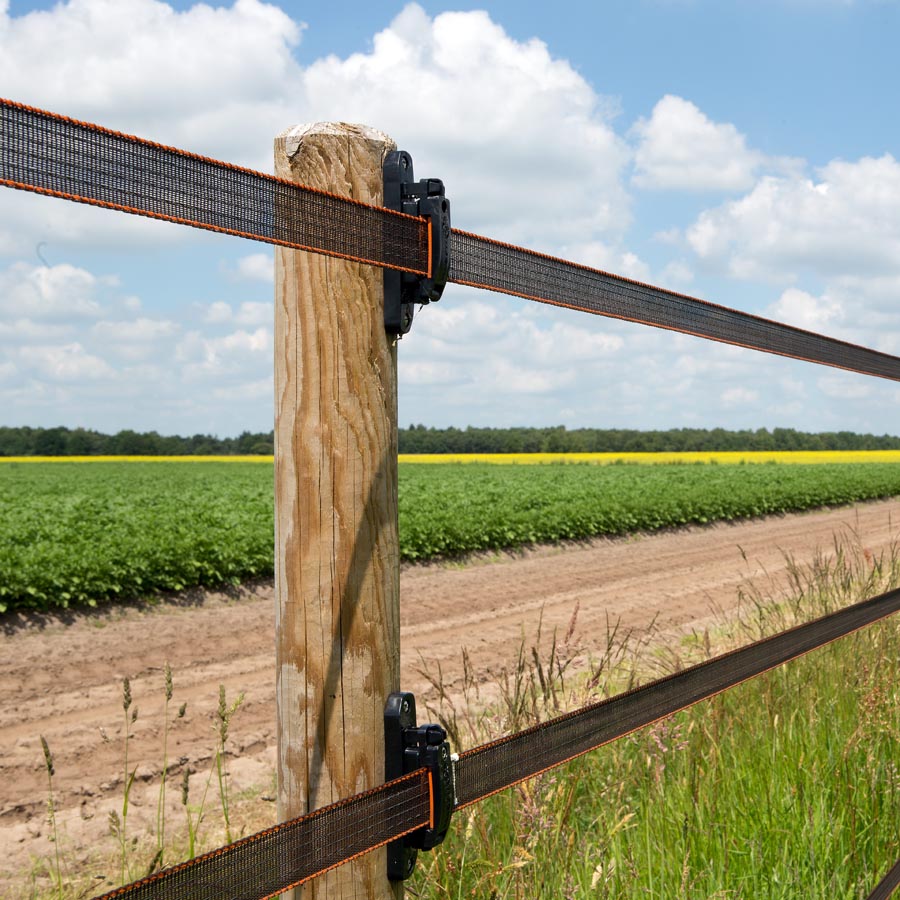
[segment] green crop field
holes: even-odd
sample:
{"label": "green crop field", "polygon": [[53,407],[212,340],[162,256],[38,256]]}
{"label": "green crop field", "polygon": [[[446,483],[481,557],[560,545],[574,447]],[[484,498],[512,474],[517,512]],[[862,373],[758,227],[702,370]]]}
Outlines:
{"label": "green crop field", "polygon": [[795,511],[900,494],[900,464],[751,465],[625,465],[601,467],[588,465],[497,466],[490,463],[400,467],[400,528],[402,557],[408,560],[519,546],[528,543],[580,539]]}
{"label": "green crop field", "polygon": [[201,585],[218,585],[273,572],[272,467],[267,465],[212,463],[8,463],[0,466],[0,607],[47,608],[100,602]]}
{"label": "green crop field", "polygon": [[[0,608],[52,608],[114,600],[201,585],[213,586],[273,573],[272,467],[261,463],[187,462],[6,463],[0,464]],[[579,539],[791,511],[900,494],[900,464],[845,464],[807,465],[590,465],[552,464],[533,466],[482,464],[400,465],[400,527],[402,559],[410,561],[545,542]]]}

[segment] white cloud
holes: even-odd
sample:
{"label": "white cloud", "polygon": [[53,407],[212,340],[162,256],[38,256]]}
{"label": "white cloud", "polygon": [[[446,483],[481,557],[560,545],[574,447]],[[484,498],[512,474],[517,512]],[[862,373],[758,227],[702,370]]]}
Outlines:
{"label": "white cloud", "polygon": [[656,232],[653,236],[654,240],[664,245],[679,246],[683,241],[683,236],[681,230],[677,227],[670,228]]}
{"label": "white cloud", "polygon": [[223,335],[206,335],[192,329],[182,336],[188,322],[198,314],[197,306],[184,306],[184,320],[142,314],[139,297],[118,294],[119,278],[64,264],[48,268],[16,263],[0,271],[0,405],[7,423],[90,425],[115,430],[122,427],[161,428],[193,433],[199,430],[217,431],[216,418],[233,420],[236,404],[245,404],[252,413],[239,426],[269,427],[270,416],[259,419],[258,409],[272,401],[272,345],[270,328],[255,327],[259,321],[271,322],[272,303],[222,304],[227,314],[221,318],[230,331]]}
{"label": "white cloud", "polygon": [[459,367],[451,362],[436,362],[428,360],[404,357],[399,362],[399,368],[403,382],[418,385],[452,385],[458,383],[460,376]]}
{"label": "white cloud", "polygon": [[538,406],[549,406],[556,421],[559,392],[579,392],[602,372],[607,372],[619,357],[625,341],[619,334],[611,333],[609,321],[592,317],[560,317],[557,311],[513,300],[476,294],[472,291],[452,288],[450,302],[429,305],[415,321],[412,334],[400,346],[399,365],[402,402],[415,408],[420,396],[425,404],[435,389],[440,389],[443,400],[451,406],[469,407],[469,421],[476,421],[481,408],[493,409],[490,415],[522,421],[523,404],[531,414]]}
{"label": "white cloud", "polygon": [[107,352],[131,361],[149,358],[158,358],[165,344],[171,343],[180,330],[180,326],[174,321],[142,317],[132,320],[107,321],[97,322],[92,329],[92,335],[103,346],[107,348]]}
{"label": "white cloud", "polygon": [[75,342],[65,345],[34,345],[22,348],[18,353],[18,360],[37,377],[59,382],[72,383],[109,378],[114,375],[114,370],[101,358],[86,351],[80,343]]}
{"label": "white cloud", "polygon": [[[36,247],[46,244],[56,250],[63,248],[103,249],[110,251],[158,246],[188,239],[203,240],[203,235],[195,230],[159,220],[116,212],[32,193],[10,190],[4,187],[0,209],[0,255],[34,258]],[[0,52],[3,47],[0,33]]]}
{"label": "white cloud", "polygon": [[170,144],[204,151],[223,142],[243,155],[248,147],[248,137],[267,125],[273,102],[281,104],[300,70],[292,54],[303,28],[278,7],[255,0],[237,0],[231,6],[217,8],[199,3],[181,12],[158,0],[66,0],[45,11],[34,11],[21,16],[1,15],[4,51],[0,56],[0,81],[4,86],[4,94],[39,106]]}
{"label": "white cloud", "polygon": [[237,273],[239,277],[250,280],[258,280],[269,284],[274,283],[274,253],[256,253],[240,258],[237,263]]}
{"label": "white cloud", "polygon": [[568,388],[575,382],[577,374],[574,368],[568,367],[557,369],[529,365],[527,361],[517,362],[498,356],[487,359],[484,374],[487,383],[494,385],[499,393],[509,395],[526,395],[530,396],[555,393],[561,389]]}
{"label": "white cloud", "polygon": [[[797,286],[785,289],[765,311],[767,317],[895,354],[900,348],[900,314],[896,307],[900,278],[900,165],[889,154],[877,159],[868,157],[855,162],[836,160],[818,170],[815,178],[764,175],[746,196],[703,213],[685,233],[687,245],[695,252],[703,268],[726,272],[735,277]],[[814,292],[804,288],[811,279],[820,289]]]}
{"label": "white cloud", "polygon": [[[611,127],[609,107],[567,61],[553,58],[542,41],[516,42],[484,12],[443,13],[432,19],[417,5],[408,5],[389,27],[375,36],[371,53],[355,54],[344,60],[331,56],[314,62],[304,73],[306,111],[316,118],[365,122],[390,133],[404,149],[412,150],[417,176],[440,176],[447,184],[456,222],[470,229],[548,249],[589,236],[620,235],[630,220],[629,200],[620,180],[629,150]],[[398,103],[398,85],[415,85],[415,90],[404,90]]]}
{"label": "white cloud", "polygon": [[693,270],[683,261],[677,260],[667,264],[661,272],[660,280],[661,286],[672,287],[686,286],[694,280]]}
{"label": "white cloud", "polygon": [[733,387],[722,392],[720,399],[723,406],[729,408],[753,405],[757,404],[760,396],[758,391],[741,387]]}
{"label": "white cloud", "polygon": [[[236,0],[231,6],[216,8],[200,2],[181,12],[158,0],[64,0],[48,9],[15,16],[0,8],[0,80],[4,95],[39,107],[224,160],[270,171],[272,137],[298,113],[294,95],[304,73],[292,54],[303,28],[278,7],[255,0]],[[6,190],[0,220],[0,252],[25,254],[39,241],[69,245],[140,246],[193,239],[185,228],[65,202]]]}
{"label": "white cloud", "polygon": [[5,318],[16,316],[26,316],[31,319],[48,320],[71,320],[98,317],[101,313],[101,306],[96,296],[102,282],[86,270],[67,264],[62,264],[51,267],[35,266],[20,262],[12,265],[0,273],[0,314]]}
{"label": "white cloud", "polygon": [[236,312],[229,303],[222,301],[215,301],[207,307],[204,319],[207,323],[216,324],[233,323],[246,326],[263,325],[270,325],[274,318],[273,302],[241,302]]}
{"label": "white cloud", "polygon": [[175,360],[180,364],[183,377],[190,381],[205,381],[213,377],[230,376],[258,372],[262,361],[271,368],[272,334],[270,329],[261,327],[252,332],[242,329],[220,337],[209,337],[197,332],[189,332],[175,347]]}
{"label": "white cloud", "polygon": [[864,381],[857,376],[837,372],[820,376],[817,380],[818,389],[826,396],[838,400],[860,400],[870,397],[873,393],[874,389],[870,380]]}
{"label": "white cloud", "polygon": [[[240,0],[220,9],[200,4],[179,12],[160,0],[65,0],[51,9],[14,17],[0,11],[0,78],[4,93],[36,105],[211,156],[269,171],[271,138],[290,124],[319,120],[363,121],[387,132],[414,155],[417,175],[436,175],[446,181],[457,225],[552,252],[576,240],[618,240],[630,222],[630,201],[621,179],[630,151],[612,127],[613,103],[599,95],[567,61],[553,57],[541,40],[515,41],[484,12],[444,13],[433,18],[412,3],[374,37],[370,51],[343,59],[332,55],[303,68],[293,55],[303,29],[278,8],[255,0]],[[195,231],[46,198],[8,192],[0,216],[0,252],[26,254],[40,240],[59,246],[145,246],[151,243],[203,240]],[[271,281],[271,253],[244,256],[233,271],[240,277]],[[397,85],[414,85],[398,104]]]}
{"label": "white cloud", "polygon": [[839,301],[826,297],[816,297],[804,291],[792,288],[784,291],[778,301],[769,308],[768,315],[781,322],[812,331],[833,333],[835,324],[839,324],[844,319],[844,311]]}
{"label": "white cloud", "polygon": [[602,241],[588,241],[590,242],[568,244],[561,249],[563,258],[594,268],[623,275],[636,280],[646,281],[650,280],[650,269],[637,255],[618,246],[614,247]]}
{"label": "white cloud", "polygon": [[819,170],[817,180],[794,177],[765,176],[746,196],[702,213],[686,233],[688,243],[700,259],[737,277],[791,280],[806,269],[822,277],[849,276],[877,277],[900,274],[900,163],[888,154],[878,158],[865,157],[856,162],[834,161]]}
{"label": "white cloud", "polygon": [[792,427],[847,427],[845,423],[806,398],[822,398],[815,381],[823,370],[791,360],[686,336],[589,315],[567,314],[535,304],[473,293],[457,297],[455,287],[445,307],[444,300],[425,309],[400,347],[401,422],[434,421],[435,390],[440,392],[442,414],[457,422],[493,426],[566,421],[570,427],[669,427],[718,424],[752,428],[777,425]]}
{"label": "white cloud", "polygon": [[164,338],[171,338],[178,330],[178,326],[175,322],[168,320],[155,320],[142,317],[131,321],[109,321],[99,322],[94,325],[92,330],[99,339],[106,343],[116,342],[133,343],[154,342]]}
{"label": "white cloud", "polygon": [[678,96],[666,95],[655,106],[649,119],[640,119],[631,130],[636,140],[634,183],[643,188],[703,191],[731,191],[747,189],[752,186],[756,172],[766,159],[762,154],[747,147],[745,138],[731,123],[714,123],[695,104]]}
{"label": "white cloud", "polygon": [[226,323],[231,321],[233,317],[233,311],[231,305],[223,301],[215,301],[207,307],[206,313],[204,318],[207,323],[213,324]]}
{"label": "white cloud", "polygon": [[230,404],[242,402],[271,403],[274,395],[274,376],[270,376],[251,381],[231,385],[224,387],[213,388],[213,396]]}
{"label": "white cloud", "polygon": [[45,322],[38,322],[25,318],[14,319],[16,320],[0,321],[0,344],[18,344],[32,342],[51,341],[61,340],[72,334],[74,330],[74,326],[66,324],[52,324]]}
{"label": "white cloud", "polygon": [[274,317],[274,307],[272,302],[242,302],[235,314],[234,319],[237,324],[248,326],[264,324],[272,325]]}

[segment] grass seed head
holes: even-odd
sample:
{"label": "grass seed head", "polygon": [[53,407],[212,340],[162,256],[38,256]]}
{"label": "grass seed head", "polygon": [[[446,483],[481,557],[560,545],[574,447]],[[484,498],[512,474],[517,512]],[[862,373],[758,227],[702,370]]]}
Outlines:
{"label": "grass seed head", "polygon": [[130,678],[126,677],[123,680],[123,709],[127,712],[131,705],[132,701]]}
{"label": "grass seed head", "polygon": [[222,744],[224,745],[227,739],[230,721],[237,710],[242,704],[244,700],[244,694],[240,693],[230,706],[227,705],[225,686],[220,683],[219,690],[219,702],[216,715],[218,722],[216,729],[219,735]]}
{"label": "grass seed head", "polygon": [[226,692],[224,684],[219,684],[219,700],[217,712],[217,716],[220,721],[225,721],[227,717]]}
{"label": "grass seed head", "polygon": [[42,747],[46,766],[48,773],[48,775],[52,777],[55,773],[55,769],[51,752],[47,742],[43,735],[41,735],[40,740]]}
{"label": "grass seed head", "polygon": [[183,806],[187,806],[189,798],[189,782],[190,772],[189,767],[186,766],[183,771],[181,790],[181,801]]}
{"label": "grass seed head", "polygon": [[173,695],[173,679],[172,670],[170,665],[167,661],[164,668],[165,678],[165,697],[167,702],[171,700]]}

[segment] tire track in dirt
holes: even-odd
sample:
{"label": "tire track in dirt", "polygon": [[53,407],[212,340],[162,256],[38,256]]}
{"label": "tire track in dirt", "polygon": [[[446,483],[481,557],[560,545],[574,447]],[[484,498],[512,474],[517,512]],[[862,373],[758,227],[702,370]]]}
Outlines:
{"label": "tire track in dirt", "polygon": [[[138,769],[132,812],[135,835],[155,821],[158,778],[162,761],[163,665],[170,662],[176,686],[169,717],[185,701],[188,713],[170,727],[168,816],[182,822],[178,785],[182,766],[189,765],[201,782],[216,745],[213,729],[219,684],[225,684],[229,702],[242,691],[246,697],[231,726],[229,765],[238,791],[255,786],[262,797],[271,797],[274,760],[274,619],[272,583],[266,581],[228,594],[194,593],[151,607],[109,609],[56,617],[5,615],[0,622],[0,845],[7,849],[0,874],[21,870],[32,856],[52,853],[45,822],[47,777],[39,739],[44,734],[54,754],[58,818],[75,859],[88,860],[93,844],[106,841],[108,811],[121,807],[124,717],[121,679],[130,677],[134,705],[139,711],[129,746],[129,765]],[[469,560],[466,564],[408,567],[401,575],[402,685],[425,700],[435,695],[418,667],[440,668],[451,692],[461,684],[464,646],[480,680],[494,682],[502,668],[513,663],[523,637],[533,639],[540,621],[544,638],[567,627],[577,602],[579,643],[589,650],[605,647],[608,620],[640,632],[652,625],[670,634],[710,620],[714,607],[726,614],[735,608],[741,583],[779,590],[785,583],[787,554],[802,563],[832,548],[835,534],[843,534],[877,555],[898,540],[900,501],[884,501],[855,507],[560,547],[543,547],[516,554]],[[260,817],[275,817],[272,803],[262,799]]]}

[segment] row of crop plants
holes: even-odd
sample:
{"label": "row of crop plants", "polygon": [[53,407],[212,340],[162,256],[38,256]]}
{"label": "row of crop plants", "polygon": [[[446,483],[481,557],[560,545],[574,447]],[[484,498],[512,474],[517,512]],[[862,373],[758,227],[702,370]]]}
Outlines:
{"label": "row of crop plants", "polygon": [[[131,598],[196,586],[216,586],[273,573],[273,478],[271,466],[235,462],[143,463],[108,463],[0,465],[0,607],[45,609]],[[400,464],[400,539],[402,560],[416,561],[548,542],[578,540],[838,505],[900,494],[900,464],[591,466],[559,463],[531,466],[476,464],[432,466]]]}

